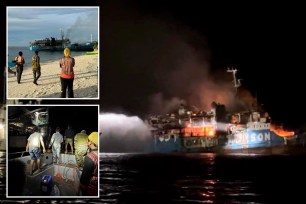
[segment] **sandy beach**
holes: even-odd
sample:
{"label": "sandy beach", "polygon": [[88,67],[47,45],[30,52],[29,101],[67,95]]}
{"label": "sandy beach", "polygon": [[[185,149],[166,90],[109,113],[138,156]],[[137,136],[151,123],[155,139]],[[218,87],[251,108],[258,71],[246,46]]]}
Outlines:
{"label": "sandy beach", "polygon": [[[41,63],[41,77],[37,80],[38,85],[33,84],[33,77],[32,68],[28,68],[30,62],[26,62],[26,66],[22,74],[21,82],[19,85],[17,82],[17,78],[12,74],[8,73],[7,82],[7,96],[9,99],[34,98],[60,98],[61,88],[60,78],[60,74],[61,70],[59,66],[59,60],[49,62]],[[74,69],[75,75],[73,87],[74,93],[74,98],[98,98],[98,55],[84,55],[75,57],[75,65]]]}

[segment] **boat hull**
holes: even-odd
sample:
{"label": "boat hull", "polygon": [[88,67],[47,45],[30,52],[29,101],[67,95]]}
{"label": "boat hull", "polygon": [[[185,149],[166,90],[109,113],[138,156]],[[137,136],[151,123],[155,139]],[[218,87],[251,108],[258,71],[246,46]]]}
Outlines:
{"label": "boat hull", "polygon": [[286,145],[285,139],[277,135],[273,132],[261,131],[249,132],[250,136],[246,135],[240,135],[240,138],[234,137],[231,135],[220,135],[214,138],[204,137],[185,137],[179,136],[171,137],[167,139],[159,139],[162,137],[159,135],[153,136],[152,143],[150,150],[154,152],[166,153],[177,152],[184,152],[207,153],[212,153],[229,154],[233,153],[258,154],[281,154],[289,152],[289,148],[293,145]]}

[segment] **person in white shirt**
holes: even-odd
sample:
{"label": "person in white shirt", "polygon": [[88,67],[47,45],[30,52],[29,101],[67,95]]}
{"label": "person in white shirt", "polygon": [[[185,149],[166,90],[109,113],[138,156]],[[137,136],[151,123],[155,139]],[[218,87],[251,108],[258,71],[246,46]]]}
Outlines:
{"label": "person in white shirt", "polygon": [[34,133],[30,135],[28,139],[28,142],[26,148],[26,152],[29,152],[30,154],[31,159],[30,166],[30,175],[33,175],[33,169],[35,160],[37,160],[37,163],[38,171],[40,171],[41,163],[41,156],[42,158],[40,146],[41,144],[43,148],[43,153],[45,153],[46,152],[42,136],[39,131],[38,127],[34,127],[33,132]]}
{"label": "person in white shirt", "polygon": [[63,137],[61,133],[60,132],[60,128],[58,127],[56,127],[56,132],[52,135],[51,140],[49,146],[50,149],[52,145],[53,159],[53,163],[55,163],[59,164],[60,162],[61,143],[63,142]]}

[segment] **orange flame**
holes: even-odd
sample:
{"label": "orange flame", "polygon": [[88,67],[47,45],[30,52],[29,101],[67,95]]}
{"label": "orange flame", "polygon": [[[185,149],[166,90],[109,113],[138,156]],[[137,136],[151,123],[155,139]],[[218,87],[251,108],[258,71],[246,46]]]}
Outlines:
{"label": "orange flame", "polygon": [[295,132],[293,131],[288,131],[284,130],[282,126],[278,126],[273,124],[272,123],[270,128],[272,132],[273,131],[276,134],[282,137],[290,137],[294,136]]}
{"label": "orange flame", "polygon": [[215,137],[216,135],[216,128],[213,126],[201,126],[197,127],[186,127],[182,129],[182,132],[184,136],[202,136]]}

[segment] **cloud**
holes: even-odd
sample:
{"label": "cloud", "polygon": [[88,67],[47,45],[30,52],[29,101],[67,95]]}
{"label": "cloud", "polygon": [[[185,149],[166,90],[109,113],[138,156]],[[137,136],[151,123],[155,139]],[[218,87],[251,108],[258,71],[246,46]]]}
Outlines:
{"label": "cloud", "polygon": [[100,131],[102,134],[100,143],[102,152],[141,152],[145,151],[146,147],[148,144],[150,137],[150,127],[142,120],[136,116],[128,116],[123,114],[107,113],[101,113],[99,119],[100,127]]}
{"label": "cloud", "polygon": [[[78,26],[78,32],[80,36],[84,36],[84,42],[85,40],[85,35],[88,42],[89,41],[91,32],[97,41],[98,35],[98,8],[60,8],[56,7],[52,8],[46,8],[36,7],[24,8],[16,7],[18,8],[9,7],[8,10],[8,38],[9,46],[16,45],[22,46],[26,45],[31,41],[48,37],[60,38],[60,29],[66,31],[74,26],[79,22],[83,22],[83,26]],[[15,33],[23,33],[22,37]],[[11,38],[13,35],[14,41]],[[18,36],[17,42],[16,39],[14,39]],[[86,18],[86,21],[82,20]]]}

